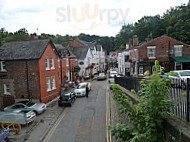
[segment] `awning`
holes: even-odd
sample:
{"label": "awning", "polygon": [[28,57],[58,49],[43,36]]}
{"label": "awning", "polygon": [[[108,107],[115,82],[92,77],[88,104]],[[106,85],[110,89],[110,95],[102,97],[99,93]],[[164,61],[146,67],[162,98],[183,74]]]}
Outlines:
{"label": "awning", "polygon": [[178,57],[172,57],[175,61],[180,62],[190,62],[190,56],[182,56]]}

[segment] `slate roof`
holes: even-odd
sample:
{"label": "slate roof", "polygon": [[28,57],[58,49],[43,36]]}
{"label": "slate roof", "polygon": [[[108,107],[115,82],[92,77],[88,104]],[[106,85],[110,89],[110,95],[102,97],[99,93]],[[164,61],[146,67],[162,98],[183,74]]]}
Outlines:
{"label": "slate roof", "polygon": [[55,47],[61,56],[62,57],[64,58],[67,54],[68,52],[68,47],[65,47],[60,44],[55,44]]}
{"label": "slate roof", "polygon": [[71,52],[75,55],[77,59],[81,59],[81,60],[85,59],[87,53],[89,48],[87,47],[75,47],[73,48],[72,48]]}
{"label": "slate roof", "polygon": [[20,41],[8,42],[4,44],[2,48],[0,48],[0,60],[25,60],[36,59],[40,59],[46,48],[49,42],[50,43],[51,43],[53,47],[54,48],[55,48],[51,40],[49,39],[39,39],[41,40],[36,40]]}

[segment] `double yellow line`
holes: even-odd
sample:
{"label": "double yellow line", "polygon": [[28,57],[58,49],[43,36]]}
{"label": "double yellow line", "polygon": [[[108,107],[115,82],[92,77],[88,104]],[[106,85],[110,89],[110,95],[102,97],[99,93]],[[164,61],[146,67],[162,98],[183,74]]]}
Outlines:
{"label": "double yellow line", "polygon": [[109,89],[107,86],[106,95],[106,125],[107,129],[106,132],[107,142],[112,142],[111,131],[108,130],[108,125],[109,127],[111,123],[110,116],[110,98]]}

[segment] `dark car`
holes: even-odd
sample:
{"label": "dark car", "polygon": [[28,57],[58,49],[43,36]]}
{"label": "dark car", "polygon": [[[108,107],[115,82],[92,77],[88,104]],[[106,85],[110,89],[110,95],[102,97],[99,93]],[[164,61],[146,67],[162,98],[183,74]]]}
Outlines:
{"label": "dark car", "polygon": [[60,95],[60,97],[58,101],[58,105],[61,106],[72,106],[72,105],[76,99],[76,96],[74,92],[69,92],[71,93],[65,94]]}

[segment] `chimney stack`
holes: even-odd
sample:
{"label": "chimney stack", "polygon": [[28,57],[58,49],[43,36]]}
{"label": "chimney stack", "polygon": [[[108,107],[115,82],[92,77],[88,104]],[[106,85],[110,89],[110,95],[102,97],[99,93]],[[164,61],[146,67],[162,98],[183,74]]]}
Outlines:
{"label": "chimney stack", "polygon": [[30,34],[30,39],[38,39],[38,37],[36,33],[32,33],[34,34]]}
{"label": "chimney stack", "polygon": [[139,44],[139,39],[137,35],[134,35],[133,38],[133,46],[138,46]]}

